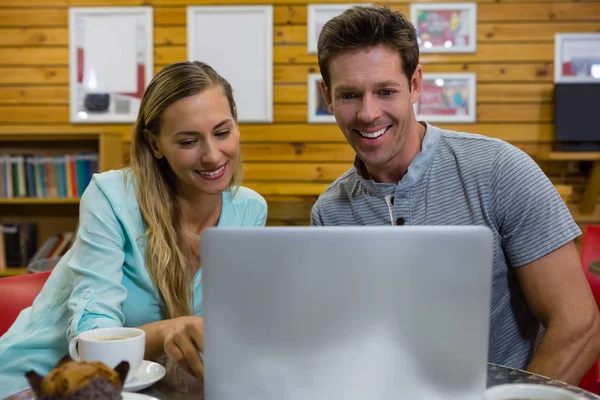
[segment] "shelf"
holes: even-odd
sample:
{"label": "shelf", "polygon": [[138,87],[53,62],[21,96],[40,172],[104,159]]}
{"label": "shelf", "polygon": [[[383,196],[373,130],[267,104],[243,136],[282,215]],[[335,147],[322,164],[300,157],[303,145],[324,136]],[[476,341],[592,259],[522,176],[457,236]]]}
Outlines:
{"label": "shelf", "polygon": [[4,270],[0,270],[0,278],[7,277],[23,275],[27,274],[30,272],[24,267],[8,267]]}
{"label": "shelf", "polygon": [[73,204],[79,204],[80,198],[36,198],[18,197],[16,198],[0,198],[0,204],[7,205],[26,205],[30,204],[47,205]]}

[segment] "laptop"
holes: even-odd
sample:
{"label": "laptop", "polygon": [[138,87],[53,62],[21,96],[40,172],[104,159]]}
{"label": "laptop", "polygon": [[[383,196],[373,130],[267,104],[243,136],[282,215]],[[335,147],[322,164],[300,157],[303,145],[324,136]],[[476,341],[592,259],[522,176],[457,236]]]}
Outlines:
{"label": "laptop", "polygon": [[205,388],[205,400],[390,400],[394,399],[429,400],[481,400],[486,386],[492,262],[492,233],[488,228],[479,226],[451,226],[353,227],[328,227],[211,228],[203,233],[201,246],[203,287]]}

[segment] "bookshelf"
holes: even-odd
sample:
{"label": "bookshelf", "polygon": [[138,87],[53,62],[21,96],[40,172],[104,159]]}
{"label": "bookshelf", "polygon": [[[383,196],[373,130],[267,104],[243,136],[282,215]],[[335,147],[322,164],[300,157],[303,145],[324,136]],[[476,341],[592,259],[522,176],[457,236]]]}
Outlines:
{"label": "bookshelf", "polygon": [[[88,162],[84,180],[69,181],[69,185],[77,181],[76,189],[67,189],[68,171],[62,170],[63,176],[62,181],[52,178],[52,182],[59,182],[62,189],[56,188],[52,193],[49,188],[41,193],[39,187],[28,186],[26,192],[12,193],[7,197],[7,192],[0,189],[0,224],[19,223],[33,223],[37,225],[36,246],[41,246],[51,237],[65,232],[74,231],[77,225],[79,209],[79,196],[89,182],[89,176],[94,172],[101,172],[122,167],[123,161],[122,132],[105,130],[91,126],[71,126],[64,130],[60,126],[49,130],[47,126],[19,126],[14,129],[10,126],[0,126],[0,157],[21,154],[40,159],[47,157],[59,157],[69,154],[97,154],[97,161]],[[0,277],[24,274],[28,272],[23,264],[18,266],[4,267],[0,266]],[[77,174],[81,173],[81,164],[77,164]],[[32,171],[26,170],[27,175]],[[39,175],[35,175],[36,182]]]}

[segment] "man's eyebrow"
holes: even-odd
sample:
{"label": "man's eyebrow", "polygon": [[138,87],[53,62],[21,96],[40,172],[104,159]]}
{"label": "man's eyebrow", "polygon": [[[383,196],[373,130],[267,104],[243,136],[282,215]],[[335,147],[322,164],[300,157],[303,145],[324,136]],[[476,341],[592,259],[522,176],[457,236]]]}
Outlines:
{"label": "man's eyebrow", "polygon": [[378,87],[383,87],[396,86],[400,86],[400,83],[394,80],[387,80],[385,81],[379,82],[375,85]]}

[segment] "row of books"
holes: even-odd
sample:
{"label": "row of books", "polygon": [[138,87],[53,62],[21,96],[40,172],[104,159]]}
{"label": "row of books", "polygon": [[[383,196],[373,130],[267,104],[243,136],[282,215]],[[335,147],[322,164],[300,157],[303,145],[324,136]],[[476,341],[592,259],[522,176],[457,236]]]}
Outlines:
{"label": "row of books", "polygon": [[71,246],[75,236],[75,232],[65,232],[51,237],[46,240],[42,246],[38,247],[38,227],[36,223],[4,223],[0,225],[0,271],[13,267],[21,267],[34,265],[38,261],[62,257]]}
{"label": "row of books", "polygon": [[98,153],[69,153],[60,155],[4,154],[0,154],[0,197],[7,198],[29,197],[34,198],[80,198],[89,183],[93,174],[98,171]]}

